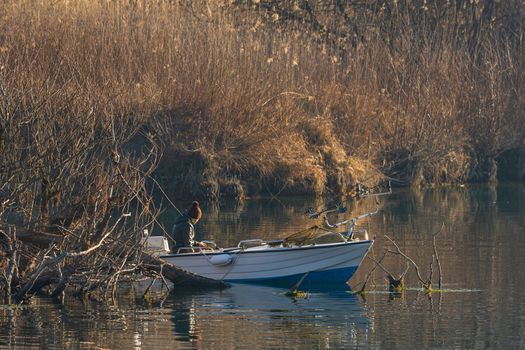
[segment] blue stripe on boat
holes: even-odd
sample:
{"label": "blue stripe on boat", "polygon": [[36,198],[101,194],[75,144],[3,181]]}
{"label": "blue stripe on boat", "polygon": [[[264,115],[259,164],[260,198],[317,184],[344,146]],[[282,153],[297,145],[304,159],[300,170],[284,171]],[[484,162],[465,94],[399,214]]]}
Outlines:
{"label": "blue stripe on boat", "polygon": [[[314,271],[309,273],[302,283],[300,289],[306,289],[310,288],[321,289],[332,289],[336,287],[342,288],[347,287],[346,283],[353,275],[357,269],[357,267],[345,267],[347,268],[342,268],[325,271]],[[283,277],[275,278],[252,279],[246,280],[233,280],[225,279],[226,282],[235,283],[248,283],[252,284],[254,283],[273,286],[277,286],[289,288],[293,287],[300,279],[304,274],[298,274]]]}

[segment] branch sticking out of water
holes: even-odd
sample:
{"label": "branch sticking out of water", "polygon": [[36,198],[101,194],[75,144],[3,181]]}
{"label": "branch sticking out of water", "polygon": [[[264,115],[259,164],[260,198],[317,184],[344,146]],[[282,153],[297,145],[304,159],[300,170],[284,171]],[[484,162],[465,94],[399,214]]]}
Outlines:
{"label": "branch sticking out of water", "polygon": [[[440,229],[434,233],[433,233],[432,237],[433,249],[434,253],[431,260],[429,264],[429,275],[426,281],[421,276],[419,266],[409,256],[402,252],[396,242],[387,235],[384,236],[393,244],[397,251],[387,250],[388,252],[393,254],[400,255],[406,259],[410,264],[414,266],[417,276],[423,287],[428,292],[432,291],[433,264],[434,258],[436,259],[438,265],[439,273],[439,277],[438,288],[441,289],[442,281],[442,271],[436,246],[436,239],[437,235],[441,232],[444,226],[443,222]],[[405,273],[409,271],[407,269]]]}
{"label": "branch sticking out of water", "polygon": [[440,289],[441,291],[442,285],[442,268],[439,259],[439,257],[436,246],[436,239],[437,235],[441,232],[444,227],[444,223],[442,223],[441,229],[434,233],[432,238],[433,240],[433,245],[434,255],[436,259],[438,267],[439,276],[438,285],[438,289]]}
{"label": "branch sticking out of water", "polygon": [[[377,267],[384,271],[387,275],[389,290],[396,293],[401,292],[405,289],[404,284],[404,279],[410,269],[413,265],[418,279],[427,293],[428,292],[432,292],[433,264],[435,258],[437,263],[439,276],[438,285],[438,289],[441,290],[442,284],[442,270],[437,251],[436,238],[442,230],[444,226],[444,222],[438,231],[432,234],[433,253],[432,258],[429,264],[429,273],[428,277],[425,281],[421,275],[419,266],[413,259],[403,252],[395,241],[387,235],[383,235],[394,245],[395,250],[385,249],[381,259],[377,260],[368,255],[367,258],[374,262],[375,264],[367,274],[364,282],[357,294],[363,295],[365,292],[366,286],[373,273]],[[396,255],[401,255],[406,261],[406,268],[402,274],[398,277],[397,277],[381,263],[388,253]]]}

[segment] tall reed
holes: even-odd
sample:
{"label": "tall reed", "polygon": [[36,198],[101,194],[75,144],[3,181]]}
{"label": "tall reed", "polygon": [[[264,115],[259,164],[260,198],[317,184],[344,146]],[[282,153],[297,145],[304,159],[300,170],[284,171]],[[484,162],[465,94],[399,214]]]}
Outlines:
{"label": "tall reed", "polygon": [[381,172],[408,184],[486,181],[494,178],[497,156],[506,150],[523,147],[524,100],[522,90],[524,75],[523,6],[518,0],[502,4],[487,2],[365,1],[358,4],[329,1],[204,1],[200,2],[127,0],[105,1],[43,1],[15,0],[5,2],[1,17],[0,57],[5,95],[24,86],[32,88],[25,99],[39,98],[49,104],[63,104],[49,87],[58,86],[78,95],[70,107],[80,119],[86,110],[103,115],[130,115],[141,119],[151,131],[162,135],[166,152],[157,175],[183,193],[194,192],[216,197],[225,194],[240,196],[256,193],[346,193],[354,182],[375,183]]}

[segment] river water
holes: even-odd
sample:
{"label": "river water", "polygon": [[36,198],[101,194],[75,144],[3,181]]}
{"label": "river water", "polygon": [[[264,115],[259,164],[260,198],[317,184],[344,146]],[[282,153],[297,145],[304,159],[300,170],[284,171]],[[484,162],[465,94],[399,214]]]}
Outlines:
{"label": "river water", "polygon": [[[429,296],[418,289],[418,279],[413,268],[408,272],[405,293],[393,295],[387,292],[384,272],[376,268],[364,297],[353,295],[348,287],[322,292],[311,291],[305,296],[294,299],[285,295],[286,290],[272,287],[237,285],[224,291],[200,292],[174,291],[164,299],[143,300],[132,289],[123,291],[116,307],[68,298],[61,304],[40,300],[37,304],[16,308],[0,307],[0,348],[69,348],[234,349],[343,349],[525,349],[525,240],[525,186],[520,184],[494,187],[472,187],[429,190],[420,192],[400,191],[384,197],[364,199],[348,206],[352,213],[358,215],[381,207],[379,214],[363,220],[361,226],[377,237],[370,255],[379,260],[386,248],[392,248],[385,238],[385,234],[392,238],[404,252],[418,264],[423,278],[427,278],[433,250],[432,235],[445,225],[438,235],[436,242],[443,273],[443,292]],[[240,239],[259,238],[270,239],[282,237],[317,223],[302,215],[308,206],[319,207],[330,204],[303,198],[280,198],[271,200],[248,200],[242,205],[203,206],[205,215],[196,227],[202,238],[214,239],[220,246],[235,245]],[[401,273],[405,268],[405,259],[389,254],[382,263],[391,273]],[[373,262],[367,259],[349,283],[356,290],[373,266]],[[168,210],[162,218],[167,227],[174,221],[174,214]],[[438,281],[438,268],[434,262],[434,282]]]}

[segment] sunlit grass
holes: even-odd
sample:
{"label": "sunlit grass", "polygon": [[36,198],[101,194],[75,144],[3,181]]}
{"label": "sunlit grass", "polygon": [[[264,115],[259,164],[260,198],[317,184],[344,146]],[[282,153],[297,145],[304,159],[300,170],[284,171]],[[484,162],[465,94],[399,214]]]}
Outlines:
{"label": "sunlit grass", "polygon": [[[473,57],[464,33],[450,34],[452,14],[437,28],[417,31],[402,21],[391,23],[392,33],[380,28],[391,19],[379,12],[368,16],[354,12],[356,24],[367,20],[371,23],[355,29],[361,34],[360,39],[332,38],[322,30],[347,31],[342,16],[329,16],[321,5],[317,14],[325,29],[316,29],[304,23],[287,20],[280,12],[266,12],[256,6],[247,10],[223,2],[191,4],[166,1],[44,1],[15,0],[6,2],[0,21],[3,36],[0,43],[0,76],[3,94],[26,110],[45,113],[34,106],[67,104],[77,119],[90,115],[130,114],[140,118],[162,137],[166,151],[158,176],[169,179],[181,191],[204,189],[207,193],[233,192],[300,193],[347,192],[354,182],[377,183],[379,171],[402,179],[407,184],[461,182],[489,177],[493,160],[501,150],[519,146],[523,140],[524,98],[521,89],[523,78],[523,45],[503,41],[487,27]],[[61,101],[55,91],[71,91],[71,101]],[[301,15],[303,8],[289,8]],[[470,19],[468,12],[459,15]]]}

